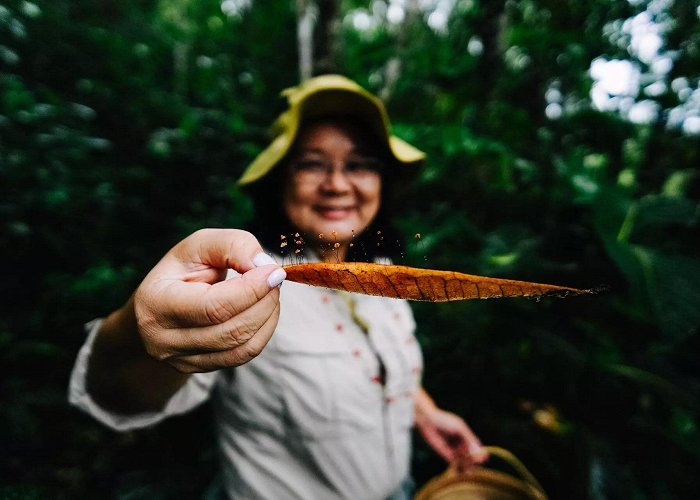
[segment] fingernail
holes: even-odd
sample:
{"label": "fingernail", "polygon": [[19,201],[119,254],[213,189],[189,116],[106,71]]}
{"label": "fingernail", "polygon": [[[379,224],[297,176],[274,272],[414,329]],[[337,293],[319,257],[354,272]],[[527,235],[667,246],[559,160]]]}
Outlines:
{"label": "fingernail", "polygon": [[283,282],[286,277],[286,273],[283,269],[279,268],[275,270],[268,276],[267,281],[268,285],[272,288],[279,286]]}
{"label": "fingernail", "polygon": [[470,447],[470,452],[474,461],[478,463],[482,463],[486,461],[489,457],[487,450],[482,447]]}
{"label": "fingernail", "polygon": [[261,252],[257,254],[253,257],[253,262],[256,267],[260,267],[266,265],[275,265],[276,263],[272,258],[272,257],[265,253]]}

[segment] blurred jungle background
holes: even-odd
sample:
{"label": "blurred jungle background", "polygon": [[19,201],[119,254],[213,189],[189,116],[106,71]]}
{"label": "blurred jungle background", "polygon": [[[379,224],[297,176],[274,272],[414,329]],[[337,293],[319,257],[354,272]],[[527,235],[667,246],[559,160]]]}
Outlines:
{"label": "blurred jungle background", "polygon": [[[582,287],[608,284],[611,292],[593,297],[533,301],[518,299],[414,305],[427,362],[425,385],[440,404],[463,415],[485,442],[509,448],[526,463],[553,499],[686,499],[698,496],[700,461],[700,255],[700,176],[700,10],[693,0],[317,0],[112,0],[1,0],[0,5],[0,248],[2,261],[0,339],[0,498],[197,498],[215,474],[216,460],[207,407],[151,430],[119,435],[105,429],[66,404],[66,386],[73,359],[84,337],[82,324],[119,306],[152,265],[178,240],[200,227],[242,227],[252,218],[250,204],[233,182],[265,143],[267,126],[282,108],[279,91],[314,73],[333,71],[347,75],[383,97],[395,122],[395,132],[429,152],[430,160],[407,191],[397,223],[406,236],[405,264]],[[417,440],[412,470],[419,485],[443,470],[443,464]]]}

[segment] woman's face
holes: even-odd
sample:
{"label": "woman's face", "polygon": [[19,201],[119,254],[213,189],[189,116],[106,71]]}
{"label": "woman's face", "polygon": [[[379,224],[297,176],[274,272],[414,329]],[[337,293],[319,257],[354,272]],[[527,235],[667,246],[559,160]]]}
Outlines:
{"label": "woman's face", "polygon": [[285,184],[283,205],[290,222],[301,231],[316,238],[323,235],[319,242],[339,243],[340,257],[343,258],[351,240],[367,228],[379,211],[381,200],[381,162],[369,150],[360,133],[351,126],[342,122],[322,121],[310,125],[301,130],[288,166],[288,180]]}

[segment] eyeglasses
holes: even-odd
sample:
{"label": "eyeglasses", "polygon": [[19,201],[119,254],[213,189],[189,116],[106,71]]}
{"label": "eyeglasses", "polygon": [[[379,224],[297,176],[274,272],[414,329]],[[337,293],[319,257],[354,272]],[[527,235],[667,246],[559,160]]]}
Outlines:
{"label": "eyeglasses", "polygon": [[[326,180],[335,170],[335,166],[330,160],[323,158],[303,158],[291,161],[290,165],[292,173],[302,182],[315,183],[320,183]],[[340,171],[351,182],[356,183],[360,183],[375,179],[380,175],[383,168],[383,164],[380,160],[370,157],[351,158],[342,164]]]}

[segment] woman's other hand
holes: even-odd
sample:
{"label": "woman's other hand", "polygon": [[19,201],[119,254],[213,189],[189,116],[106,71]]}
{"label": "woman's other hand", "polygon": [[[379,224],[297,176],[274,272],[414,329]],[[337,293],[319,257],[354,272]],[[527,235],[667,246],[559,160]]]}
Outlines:
{"label": "woman's other hand", "polygon": [[429,446],[441,457],[461,471],[472,465],[485,462],[488,458],[488,454],[475,434],[462,418],[455,414],[438,408],[427,393],[421,388],[416,397],[416,427]]}
{"label": "woman's other hand", "polygon": [[[241,365],[258,355],[271,337],[279,317],[279,287],[286,274],[262,249],[255,237],[244,231],[232,229],[205,229],[196,232],[172,248],[146,277],[133,295],[133,305],[137,328],[146,350],[154,359],[168,363],[180,371],[186,373],[212,371],[220,368]],[[226,281],[227,269],[235,269],[241,276]]]}

